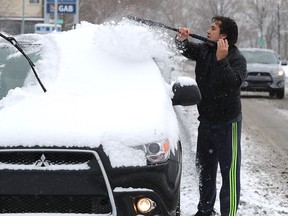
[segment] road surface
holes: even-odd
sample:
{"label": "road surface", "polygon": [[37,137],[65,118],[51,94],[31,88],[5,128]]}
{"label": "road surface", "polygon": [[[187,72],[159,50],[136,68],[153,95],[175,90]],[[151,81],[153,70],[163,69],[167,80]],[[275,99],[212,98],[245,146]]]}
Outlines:
{"label": "road surface", "polygon": [[262,137],[272,142],[269,143],[273,145],[269,147],[271,148],[277,149],[284,154],[287,155],[288,151],[288,116],[281,114],[281,110],[285,111],[288,107],[288,98],[281,100],[276,99],[272,99],[267,96],[260,97],[242,96],[243,118],[243,126],[249,128],[254,128],[259,131]]}
{"label": "road surface", "polygon": [[[241,169],[246,177],[242,182],[242,198],[239,215],[245,215],[253,209],[255,215],[288,215],[288,113],[288,95],[282,100],[268,98],[268,95],[259,97],[243,96],[242,99],[243,113],[242,160],[243,164]],[[250,196],[254,198],[252,200]]]}

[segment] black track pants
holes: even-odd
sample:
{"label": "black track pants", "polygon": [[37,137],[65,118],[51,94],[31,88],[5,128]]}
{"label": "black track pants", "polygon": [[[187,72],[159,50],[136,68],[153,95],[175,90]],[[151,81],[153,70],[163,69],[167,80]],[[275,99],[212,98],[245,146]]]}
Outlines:
{"label": "black track pants", "polygon": [[213,209],[216,197],[216,179],[218,164],[219,162],[222,178],[222,185],[220,193],[220,200],[221,216],[236,216],[236,213],[239,202],[240,192],[240,177],[241,149],[240,145],[241,139],[241,131],[242,119],[241,121],[218,124],[212,124],[209,122],[201,121],[198,130],[198,135],[196,163],[200,179],[199,184],[200,200],[198,206],[199,211],[209,212]]}

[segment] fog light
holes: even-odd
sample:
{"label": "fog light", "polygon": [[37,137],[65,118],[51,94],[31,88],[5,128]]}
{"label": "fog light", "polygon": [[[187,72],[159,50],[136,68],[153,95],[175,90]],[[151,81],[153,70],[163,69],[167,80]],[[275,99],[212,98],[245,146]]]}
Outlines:
{"label": "fog light", "polygon": [[277,84],[277,86],[281,88],[284,87],[284,81],[279,81]]}
{"label": "fog light", "polygon": [[141,213],[147,213],[154,209],[155,208],[155,204],[151,199],[147,198],[142,198],[138,200],[137,203],[137,210]]}

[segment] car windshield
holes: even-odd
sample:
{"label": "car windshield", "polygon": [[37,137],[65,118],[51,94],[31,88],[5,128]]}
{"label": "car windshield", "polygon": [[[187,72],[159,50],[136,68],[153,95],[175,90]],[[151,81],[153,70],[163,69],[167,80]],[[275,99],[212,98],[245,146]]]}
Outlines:
{"label": "car windshield", "polygon": [[[12,46],[2,45],[4,46],[0,46],[0,100],[7,95],[7,94],[10,89],[14,89],[17,87],[22,87],[28,74],[31,69],[30,65],[22,54]],[[27,54],[31,59],[34,63],[41,58],[37,55],[37,51],[35,49],[34,51],[30,49],[30,50]]]}
{"label": "car windshield", "polygon": [[248,50],[241,50],[241,52],[244,56],[246,59],[247,63],[254,63],[271,64],[277,64],[280,62],[275,54],[275,53],[268,51],[254,50],[256,51]]}

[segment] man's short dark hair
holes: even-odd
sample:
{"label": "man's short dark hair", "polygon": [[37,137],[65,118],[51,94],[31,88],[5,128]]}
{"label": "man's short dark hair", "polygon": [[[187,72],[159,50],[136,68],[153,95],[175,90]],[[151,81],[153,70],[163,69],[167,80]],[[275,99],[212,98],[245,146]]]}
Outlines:
{"label": "man's short dark hair", "polygon": [[226,40],[227,39],[229,44],[236,44],[236,43],[238,39],[238,27],[235,21],[232,19],[228,17],[220,16],[215,16],[212,18],[212,22],[219,21],[220,33],[221,34],[226,34],[227,36]]}

